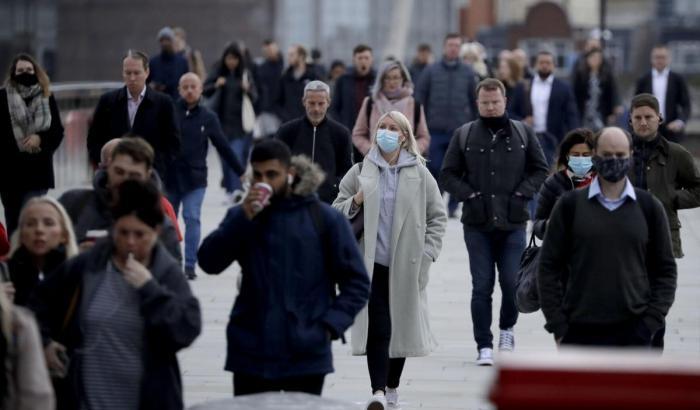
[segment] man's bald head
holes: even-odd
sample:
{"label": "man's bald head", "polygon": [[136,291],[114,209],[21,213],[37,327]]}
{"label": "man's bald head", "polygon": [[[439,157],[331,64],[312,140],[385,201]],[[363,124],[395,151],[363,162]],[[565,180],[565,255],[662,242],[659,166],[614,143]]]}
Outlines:
{"label": "man's bald head", "polygon": [[186,103],[190,106],[196,105],[201,98],[202,90],[202,83],[200,78],[194,73],[189,72],[180,77],[178,89],[180,95]]}
{"label": "man's bald head", "polygon": [[110,140],[105,144],[101,150],[100,161],[99,168],[106,169],[111,161],[112,157],[112,153],[117,144],[121,141],[121,138],[115,138]]}
{"label": "man's bald head", "polygon": [[595,137],[594,142],[594,154],[603,157],[608,157],[613,156],[622,158],[632,156],[633,142],[631,135],[626,131],[618,127],[606,127],[599,131]]}

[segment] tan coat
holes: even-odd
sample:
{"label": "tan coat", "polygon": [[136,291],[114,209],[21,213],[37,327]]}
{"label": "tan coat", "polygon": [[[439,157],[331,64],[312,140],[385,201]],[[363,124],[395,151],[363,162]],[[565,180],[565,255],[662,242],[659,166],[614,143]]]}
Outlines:
{"label": "tan coat", "polygon": [[[400,169],[391,239],[391,262],[389,270],[389,291],[391,327],[390,357],[408,357],[425,356],[437,345],[430,329],[426,289],[430,266],[440,253],[447,218],[444,204],[435,180],[424,165],[418,164]],[[361,188],[364,193],[364,236],[359,243],[370,278],[373,272],[380,207],[379,168],[368,159],[364,159],[361,174],[359,165],[355,165],[341,181],[339,196],[332,205],[346,215],[350,213],[352,198]],[[366,306],[358,315],[351,329],[352,351],[356,356],[366,354],[368,327],[368,312]]]}
{"label": "tan coat", "polygon": [[55,408],[54,392],[50,380],[44,355],[42,344],[37,325],[32,314],[21,307],[13,306],[13,316],[12,330],[15,340],[10,346],[7,363],[11,373],[9,379],[9,385],[10,394],[0,408],[11,410],[51,410]]}

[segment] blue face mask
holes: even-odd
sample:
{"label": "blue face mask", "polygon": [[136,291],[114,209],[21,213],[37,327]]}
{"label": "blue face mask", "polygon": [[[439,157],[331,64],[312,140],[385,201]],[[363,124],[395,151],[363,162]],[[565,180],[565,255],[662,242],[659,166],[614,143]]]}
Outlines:
{"label": "blue face mask", "polygon": [[578,156],[580,157],[570,156],[568,162],[568,167],[573,171],[576,176],[581,177],[585,176],[589,172],[593,164],[591,157]]}
{"label": "blue face mask", "polygon": [[399,137],[399,132],[391,131],[387,129],[379,129],[376,136],[376,140],[379,147],[384,153],[391,153],[395,151],[400,148]]}

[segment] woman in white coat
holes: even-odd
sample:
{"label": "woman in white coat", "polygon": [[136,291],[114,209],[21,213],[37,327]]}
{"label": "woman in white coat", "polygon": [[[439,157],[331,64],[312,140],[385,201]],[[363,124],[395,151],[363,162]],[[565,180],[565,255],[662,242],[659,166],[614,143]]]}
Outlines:
{"label": "woman in white coat", "polygon": [[391,111],[381,116],[369,151],[362,164],[356,164],[344,177],[340,185],[340,193],[333,206],[351,219],[364,207],[364,232],[359,244],[372,281],[369,305],[357,317],[351,331],[353,355],[366,354],[373,394],[367,405],[367,410],[384,409],[387,405],[398,406],[398,386],[406,357],[426,356],[436,345],[429,326],[426,290],[429,269],[440,253],[447,218],[445,207],[436,182],[425,166],[425,161],[419,152],[409,120],[399,111]]}

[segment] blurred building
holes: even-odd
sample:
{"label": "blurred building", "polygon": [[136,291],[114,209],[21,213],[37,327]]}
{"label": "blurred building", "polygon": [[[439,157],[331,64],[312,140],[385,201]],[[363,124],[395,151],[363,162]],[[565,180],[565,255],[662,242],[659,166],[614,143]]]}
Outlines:
{"label": "blurred building", "polygon": [[0,0],[0,75],[4,83],[5,74],[13,56],[20,52],[27,52],[37,57],[50,76],[55,73],[56,40],[57,32],[57,8],[54,0]]}

